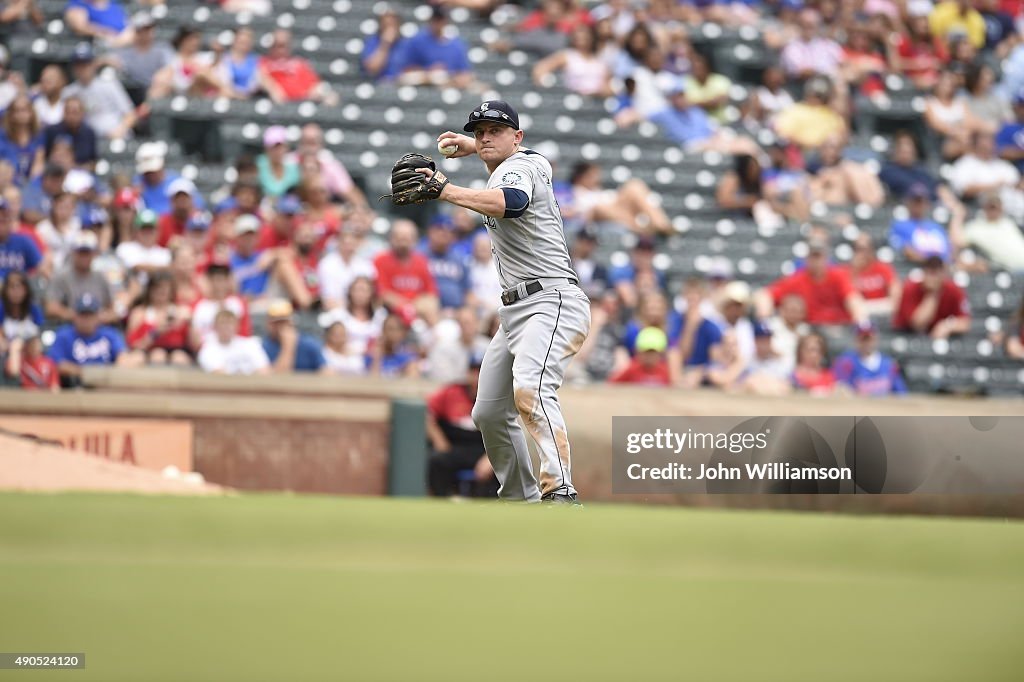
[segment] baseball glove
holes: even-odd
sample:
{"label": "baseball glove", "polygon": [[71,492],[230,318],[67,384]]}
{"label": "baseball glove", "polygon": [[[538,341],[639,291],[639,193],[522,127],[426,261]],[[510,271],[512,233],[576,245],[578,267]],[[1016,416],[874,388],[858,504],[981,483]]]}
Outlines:
{"label": "baseball glove", "polygon": [[[392,168],[391,179],[392,194],[380,197],[380,199],[390,196],[394,205],[418,204],[438,199],[442,191],[449,181],[444,173],[436,169],[436,164],[431,158],[418,153],[410,153],[400,158]],[[423,174],[416,170],[420,168],[427,168],[434,172],[429,179]]]}

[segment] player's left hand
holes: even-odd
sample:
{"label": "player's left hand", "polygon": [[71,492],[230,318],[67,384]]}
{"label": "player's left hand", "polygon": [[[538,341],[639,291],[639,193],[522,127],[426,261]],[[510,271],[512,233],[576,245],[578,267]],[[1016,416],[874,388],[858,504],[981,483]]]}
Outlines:
{"label": "player's left hand", "polygon": [[437,169],[435,164],[431,158],[417,153],[412,153],[404,156],[393,166],[391,178],[392,200],[394,204],[399,205],[418,204],[438,199],[449,181],[445,174]]}

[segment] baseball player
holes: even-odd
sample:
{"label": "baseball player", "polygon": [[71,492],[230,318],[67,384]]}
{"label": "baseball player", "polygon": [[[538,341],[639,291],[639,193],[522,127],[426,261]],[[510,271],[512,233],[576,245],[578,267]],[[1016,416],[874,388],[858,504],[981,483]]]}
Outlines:
{"label": "baseball player", "polygon": [[[535,151],[522,146],[524,133],[519,127],[518,114],[506,101],[485,101],[473,111],[463,129],[473,137],[448,131],[438,137],[439,148],[453,158],[478,154],[490,173],[486,189],[478,190],[454,185],[424,157],[396,164],[391,181],[395,203],[413,203],[436,198],[481,213],[492,242],[492,254],[503,287],[500,328],[487,349],[480,371],[479,388],[472,416],[482,434],[486,450],[501,485],[498,496],[502,499],[577,504],[577,493],[572,483],[569,440],[557,396],[566,368],[587,337],[590,327],[590,305],[571,266],[559,210],[553,194],[550,163]],[[539,482],[533,471],[526,440],[516,417],[520,417],[537,444],[540,456]]]}

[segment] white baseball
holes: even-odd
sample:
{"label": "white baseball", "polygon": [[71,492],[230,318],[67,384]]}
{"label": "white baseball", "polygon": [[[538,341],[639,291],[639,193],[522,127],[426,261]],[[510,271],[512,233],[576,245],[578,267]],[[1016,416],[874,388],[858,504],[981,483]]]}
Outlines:
{"label": "white baseball", "polygon": [[459,149],[457,145],[443,146],[443,142],[438,142],[438,150],[442,155],[446,157],[450,157],[457,153]]}

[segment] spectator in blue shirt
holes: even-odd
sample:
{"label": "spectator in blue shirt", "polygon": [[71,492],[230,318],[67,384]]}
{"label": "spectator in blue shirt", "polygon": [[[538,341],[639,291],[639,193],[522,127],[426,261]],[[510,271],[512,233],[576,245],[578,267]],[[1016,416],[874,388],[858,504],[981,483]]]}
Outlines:
{"label": "spectator in blue shirt", "polygon": [[72,32],[84,37],[102,40],[113,46],[121,46],[130,42],[133,34],[130,28],[127,14],[123,6],[116,0],[69,0],[65,10],[65,21]]}
{"label": "spectator in blue shirt", "polygon": [[395,60],[401,83],[419,85],[429,84],[465,88],[472,84],[473,77],[468,58],[468,52],[465,44],[460,38],[448,38],[444,35],[448,22],[447,11],[442,7],[434,5],[428,26],[411,38],[402,42]]}
{"label": "spectator in blue shirt", "polygon": [[907,388],[896,361],[892,358],[880,353],[877,348],[877,330],[870,322],[857,327],[856,348],[843,353],[833,362],[833,373],[837,381],[845,384],[854,390],[858,395],[877,396],[907,393]]}
{"label": "spectator in blue shirt", "polygon": [[267,310],[268,320],[268,333],[263,339],[263,347],[275,373],[308,372],[317,372],[326,373],[325,361],[320,343],[311,337],[298,331],[292,321],[293,307],[288,301],[281,299],[270,303]]}
{"label": "spectator in blue shirt", "polygon": [[928,187],[919,184],[910,188],[907,195],[906,207],[910,215],[904,220],[895,220],[890,227],[889,245],[906,259],[914,263],[922,263],[932,256],[938,256],[948,263],[952,256],[952,246],[946,229],[929,217],[930,202]]}
{"label": "spectator in blue shirt", "polygon": [[12,271],[29,273],[36,269],[43,260],[38,248],[31,238],[25,235],[15,233],[15,218],[12,214],[7,200],[0,196],[0,280],[6,279],[7,274]]}
{"label": "spectator in blue shirt", "polygon": [[415,378],[419,376],[418,355],[416,345],[410,341],[410,322],[396,314],[392,314],[385,319],[380,336],[375,341],[366,357],[367,368],[372,376],[391,378],[403,377],[408,378]]}
{"label": "spectator in blue shirt", "polygon": [[[140,145],[136,153],[136,167],[137,177],[134,184],[140,187],[142,204],[142,208],[147,208],[162,216],[171,211],[171,198],[167,193],[172,183],[180,177],[178,173],[165,169],[165,159],[166,153],[164,145],[154,142],[148,142]],[[196,210],[204,210],[206,206],[202,195],[197,193],[194,198]]]}
{"label": "spectator in blue shirt", "polygon": [[63,193],[64,183],[67,173],[67,169],[51,162],[46,164],[42,175],[34,179],[23,189],[22,198],[22,214],[24,221],[35,225],[49,216],[54,198]]}
{"label": "spectator in blue shirt", "polygon": [[630,262],[620,265],[612,265],[608,272],[608,284],[615,288],[621,299],[624,306],[630,309],[636,307],[642,287],[638,285],[638,281],[642,276],[653,278],[656,283],[656,289],[665,290],[666,284],[664,273],[653,266],[653,261],[655,254],[655,243],[652,237],[646,235],[639,238],[631,254]]}
{"label": "spectator in blue shirt", "polygon": [[276,258],[273,250],[259,251],[258,246],[261,221],[253,215],[243,214],[235,220],[234,229],[236,238],[235,247],[230,254],[230,265],[237,284],[239,294],[248,298],[259,298],[267,292]]}
{"label": "spectator in blue shirt", "polygon": [[1024,171],[1024,91],[1016,94],[1013,100],[1013,108],[1016,121],[1004,125],[997,134],[995,140],[998,155],[1002,158],[1015,164],[1019,171]]}
{"label": "spectator in blue shirt", "polygon": [[704,280],[692,278],[684,284],[683,297],[686,303],[686,310],[681,319],[678,346],[673,349],[670,361],[675,371],[681,365],[688,368],[699,368],[708,365],[711,360],[711,348],[722,341],[723,335],[722,328],[714,321],[705,316],[707,288]]}
{"label": "spectator in blue shirt", "polygon": [[400,33],[400,19],[397,13],[389,8],[378,17],[379,29],[377,34],[367,38],[361,58],[361,67],[364,74],[375,80],[391,80],[399,75],[399,66],[397,59],[404,47],[404,41]]}
{"label": "spectator in blue shirt", "polygon": [[124,339],[121,333],[113,327],[101,325],[99,314],[101,303],[96,297],[90,294],[83,294],[75,303],[73,321],[57,330],[54,341],[48,352],[49,357],[57,364],[62,380],[62,384],[68,387],[80,385],[83,365],[133,365],[133,357],[127,353]]}
{"label": "spectator in blue shirt", "polygon": [[903,130],[894,135],[890,157],[883,165],[879,173],[879,178],[893,196],[900,199],[905,198],[912,186],[923,185],[929,190],[929,195],[932,200],[939,198],[940,182],[921,161],[916,141],[910,132]]}
{"label": "spectator in blue shirt", "polygon": [[75,164],[91,169],[99,157],[96,131],[85,121],[85,109],[82,100],[76,96],[71,96],[64,101],[64,114],[61,122],[47,127],[43,132],[43,138],[46,156],[49,157],[57,140],[61,138],[69,138],[74,154]]}
{"label": "spectator in blue shirt", "polygon": [[451,217],[441,214],[434,218],[428,227],[426,241],[421,250],[428,260],[429,269],[436,283],[442,309],[457,309],[462,307],[470,287],[469,278],[469,271],[466,260],[454,254],[452,249],[455,226]]}
{"label": "spectator in blue shirt", "polygon": [[26,94],[17,95],[4,113],[0,125],[0,157],[10,163],[14,169],[14,183],[21,187],[42,171],[44,159],[43,139],[37,114],[31,101]]}

